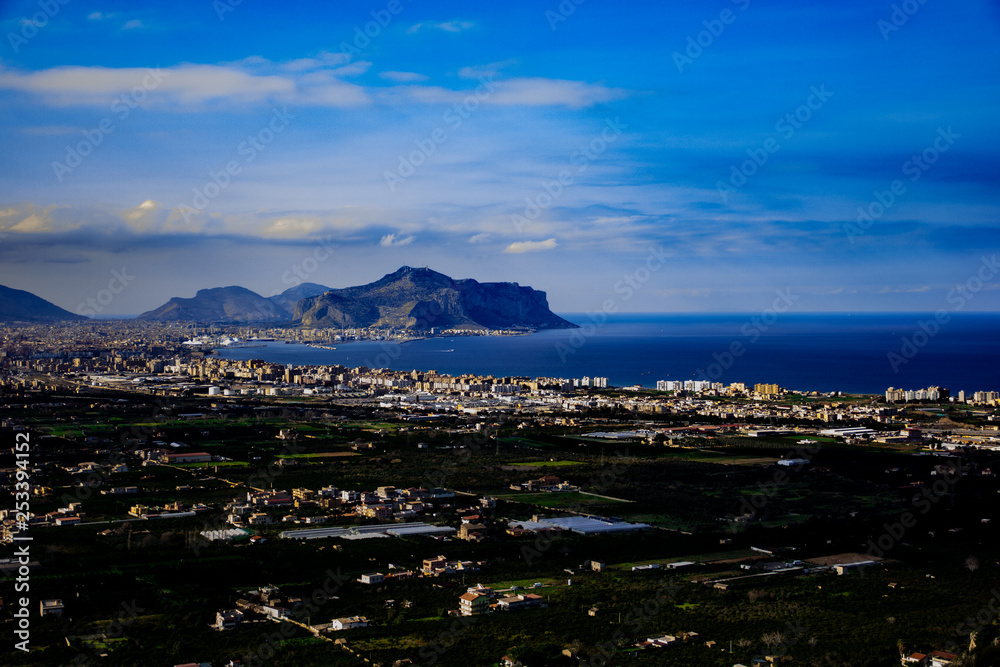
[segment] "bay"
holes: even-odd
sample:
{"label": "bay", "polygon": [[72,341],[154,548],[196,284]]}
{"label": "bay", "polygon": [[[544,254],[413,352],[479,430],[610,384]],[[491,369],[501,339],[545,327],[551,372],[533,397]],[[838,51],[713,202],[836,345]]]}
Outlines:
{"label": "bay", "polygon": [[940,323],[929,313],[812,313],[800,314],[766,312],[753,314],[641,314],[600,316],[577,313],[560,314],[582,328],[506,337],[464,336],[431,338],[404,343],[356,341],[335,344],[335,351],[278,342],[255,348],[219,349],[219,356],[228,359],[259,359],[280,364],[364,366],[397,370],[435,370],[439,373],[568,378],[607,377],[610,385],[655,387],[657,380],[706,379],[719,382],[776,383],[789,389],[882,394],[888,386],[911,390],[934,385],[957,391],[996,390],[1000,358],[1000,313],[945,313]]}

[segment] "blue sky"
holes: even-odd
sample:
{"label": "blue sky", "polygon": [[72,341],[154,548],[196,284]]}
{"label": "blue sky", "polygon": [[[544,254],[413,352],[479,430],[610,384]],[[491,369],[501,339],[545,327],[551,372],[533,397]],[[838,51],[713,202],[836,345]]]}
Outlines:
{"label": "blue sky", "polygon": [[259,2],[89,3],[0,2],[0,284],[34,292],[72,311],[123,275],[103,313],[138,313],[202,288],[238,284],[270,296],[304,279],[335,287],[369,282],[406,264],[485,281],[515,281],[545,290],[556,312],[594,311],[610,300],[619,311],[758,311],[773,304],[777,290],[792,290],[800,311],[949,310],[949,291],[979,275],[982,283],[965,310],[1000,309],[1000,277],[982,269],[1000,247],[1000,2],[890,3],[851,1],[817,4],[753,0],[705,2],[513,2],[490,6],[432,1],[263,3]]}

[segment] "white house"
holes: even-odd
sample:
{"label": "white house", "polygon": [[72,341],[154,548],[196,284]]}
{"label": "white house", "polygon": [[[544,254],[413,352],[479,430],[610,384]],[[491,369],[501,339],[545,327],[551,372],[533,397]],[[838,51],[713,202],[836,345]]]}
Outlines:
{"label": "white house", "polygon": [[354,617],[349,617],[334,619],[330,624],[333,630],[338,631],[346,630],[355,628],[366,627],[369,625],[367,618],[362,616],[352,616]]}

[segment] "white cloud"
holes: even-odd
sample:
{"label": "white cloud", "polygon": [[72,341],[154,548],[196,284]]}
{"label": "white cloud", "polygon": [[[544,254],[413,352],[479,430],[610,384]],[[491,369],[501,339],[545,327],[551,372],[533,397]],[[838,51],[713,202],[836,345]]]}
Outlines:
{"label": "white cloud", "polygon": [[385,247],[403,246],[408,245],[415,241],[415,236],[410,236],[402,237],[397,240],[397,234],[391,233],[382,237],[379,243],[380,246]]}
{"label": "white cloud", "polygon": [[274,220],[265,226],[262,230],[262,234],[267,237],[286,238],[297,238],[307,236],[316,232],[322,227],[322,223],[319,219],[309,216],[286,216]]}
{"label": "white cloud", "polygon": [[483,105],[518,106],[563,106],[573,108],[580,108],[625,97],[628,91],[609,88],[599,84],[591,84],[586,82],[535,78],[527,79],[492,80],[467,89],[455,90],[438,86],[403,85],[372,90],[378,100],[385,104],[395,105],[419,103],[447,105],[462,104],[473,94]]}
{"label": "white cloud", "polygon": [[[316,58],[302,58],[282,63],[280,67],[285,70],[290,71],[300,71],[316,69],[323,67],[344,65],[350,61],[350,56],[345,53],[333,53],[324,51],[319,53]],[[271,62],[259,57],[244,59],[249,64],[261,64]]]}
{"label": "white cloud", "polygon": [[422,22],[412,25],[407,31],[408,34],[415,34],[423,29],[434,29],[454,33],[459,33],[474,27],[474,23],[469,21],[454,20],[438,23],[426,22]]}
{"label": "white cloud", "polygon": [[137,19],[127,21],[122,27],[122,30],[129,30],[143,28],[145,27],[141,20]]}
{"label": "white cloud", "polygon": [[155,95],[167,97],[179,102],[190,103],[220,98],[261,99],[271,95],[293,92],[295,87],[292,81],[275,76],[254,76],[236,69],[211,65],[184,65],[172,68],[119,68],[67,66],[27,73],[0,70],[0,88],[35,93],[55,104],[98,104],[107,105],[114,96],[129,93],[138,87],[151,97]]}
{"label": "white cloud", "polygon": [[141,232],[158,231],[162,218],[160,202],[152,200],[145,200],[138,206],[134,208],[125,210],[121,212],[122,217],[130,229],[135,232]]}
{"label": "white cloud", "polygon": [[554,237],[543,241],[524,241],[511,243],[503,252],[507,254],[519,254],[529,252],[534,252],[551,250],[559,246]]}
{"label": "white cloud", "polygon": [[634,223],[646,220],[649,216],[635,215],[630,216],[607,216],[594,218],[592,222],[596,225],[630,225]]}
{"label": "white cloud", "polygon": [[385,71],[378,74],[381,78],[400,83],[415,83],[425,81],[429,79],[429,77],[425,75],[413,72],[393,71]]}
{"label": "white cloud", "polygon": [[[460,90],[418,84],[428,77],[414,72],[386,71],[379,76],[400,85],[365,87],[343,80],[366,73],[372,64],[366,60],[343,64],[341,54],[322,54],[318,57],[278,63],[255,57],[224,64],[182,64],[165,68],[125,68],[65,66],[29,72],[0,67],[0,90],[18,91],[38,96],[42,102],[54,106],[77,105],[108,105],[121,95],[131,95],[146,105],[195,107],[209,103],[217,104],[278,103],[344,108],[369,104],[373,99],[387,105],[436,104],[460,104],[472,93],[486,103],[508,106],[562,106],[580,108],[624,97],[628,92],[582,81],[538,78],[519,78],[495,80]],[[495,76],[503,62],[478,68],[462,68],[461,78]]]}
{"label": "white cloud", "polygon": [[477,234],[469,238],[467,242],[474,244],[478,244],[487,243],[491,241],[493,237],[490,233],[484,233]]}
{"label": "white cloud", "polygon": [[42,213],[31,213],[9,229],[12,231],[26,233],[39,233],[52,231],[51,218]]}
{"label": "white cloud", "polygon": [[432,26],[444,31],[457,33],[473,28],[475,23],[468,21],[461,21],[455,20],[441,23]]}
{"label": "white cloud", "polygon": [[589,107],[595,104],[621,99],[627,95],[626,91],[580,81],[539,78],[518,78],[497,82],[497,90],[490,98],[491,103],[502,105],[537,106],[567,106],[573,108]]}
{"label": "white cloud", "polygon": [[[333,235],[343,242],[370,243],[370,237],[362,232],[379,215],[371,210],[350,207],[334,210],[312,211],[262,211],[225,215],[176,206],[172,208],[150,198],[133,207],[97,206],[40,206],[26,203],[10,205],[0,210],[0,233],[46,234],[54,237],[69,233],[87,232],[96,237],[110,236],[122,241],[160,236],[195,235],[206,238],[219,236],[302,242],[325,235]],[[393,245],[403,245],[413,242],[414,236],[394,241]]]}
{"label": "white cloud", "polygon": [[[0,68],[0,89],[15,90],[36,94],[51,105],[94,104],[105,106],[121,95],[140,96],[149,103],[193,106],[209,102],[228,101],[239,103],[270,101],[340,107],[351,107],[366,103],[369,99],[362,87],[339,80],[334,71],[322,70],[296,76],[254,74],[243,68],[232,66],[186,64],[168,68],[60,67],[28,73],[23,73]],[[346,75],[354,74],[367,67],[367,63],[357,63],[351,71],[340,71]]]}
{"label": "white cloud", "polygon": [[503,70],[515,64],[514,60],[511,59],[477,66],[466,66],[459,69],[458,74],[459,78],[472,79],[476,79],[485,78],[490,79],[500,75]]}

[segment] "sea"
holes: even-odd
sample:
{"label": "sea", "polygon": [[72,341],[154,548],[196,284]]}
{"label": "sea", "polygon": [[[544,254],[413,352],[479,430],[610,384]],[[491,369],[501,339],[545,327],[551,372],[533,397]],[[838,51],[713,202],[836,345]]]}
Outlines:
{"label": "sea", "polygon": [[404,371],[431,370],[450,375],[464,374],[566,378],[607,377],[609,386],[641,386],[654,389],[658,380],[709,380],[715,382],[774,383],[792,390],[880,394],[888,388],[916,389],[940,385],[953,393],[1000,390],[1000,313],[777,313],[769,310],[761,313],[699,314],[606,314],[568,313],[561,316],[581,326],[577,329],[544,331],[522,336],[470,336],[436,337],[407,342],[357,341],[330,344],[337,349],[322,349],[297,343],[269,342],[260,347],[219,349],[220,358],[239,360],[257,359],[280,364],[364,366]]}

